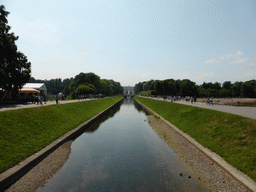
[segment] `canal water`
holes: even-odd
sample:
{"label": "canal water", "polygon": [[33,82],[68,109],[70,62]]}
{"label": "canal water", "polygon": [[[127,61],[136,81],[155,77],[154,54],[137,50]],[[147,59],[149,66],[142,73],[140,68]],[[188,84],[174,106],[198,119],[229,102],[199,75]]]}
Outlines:
{"label": "canal water", "polygon": [[71,146],[71,152],[66,163],[53,178],[48,181],[44,188],[38,189],[39,192],[46,191],[127,191],[208,191],[197,178],[179,159],[169,147],[152,129],[148,124],[146,120],[148,115],[137,102],[130,98],[127,98],[113,108],[103,117],[87,129],[84,133],[74,140]]}

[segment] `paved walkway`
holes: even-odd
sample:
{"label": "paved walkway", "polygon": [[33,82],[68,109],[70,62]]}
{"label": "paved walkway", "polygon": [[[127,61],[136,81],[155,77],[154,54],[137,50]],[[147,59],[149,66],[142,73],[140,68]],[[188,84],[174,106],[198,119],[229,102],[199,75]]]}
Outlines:
{"label": "paved walkway", "polygon": [[[26,103],[28,104],[21,104],[5,105],[0,105],[0,113],[1,111],[14,110],[24,108],[40,107],[45,106],[52,105],[56,105],[56,101],[54,99],[51,103],[51,101],[47,101],[46,105],[43,101],[43,103],[41,106],[40,102],[37,106],[37,104]],[[78,100],[59,100],[59,104],[64,104],[68,103],[79,102]],[[90,100],[92,99],[87,99],[85,100],[81,100],[84,101]]]}
{"label": "paved walkway", "polygon": [[[197,107],[209,109],[215,110],[219,111],[233,114],[249,118],[254,119],[256,119],[256,107],[245,107],[237,106],[219,105],[216,104],[212,105],[207,105],[206,103],[198,102],[191,104],[191,102],[181,101],[176,101],[173,103],[177,103]],[[165,101],[169,102],[171,101],[167,100]],[[162,98],[161,100],[163,100]]]}

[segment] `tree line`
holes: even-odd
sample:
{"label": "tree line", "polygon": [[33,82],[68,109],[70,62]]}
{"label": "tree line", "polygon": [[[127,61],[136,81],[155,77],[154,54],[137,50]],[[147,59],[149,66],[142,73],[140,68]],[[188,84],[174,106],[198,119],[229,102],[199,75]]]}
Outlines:
{"label": "tree line", "polygon": [[61,92],[64,94],[73,96],[71,97],[73,98],[77,98],[79,94],[80,95],[97,94],[107,95],[105,96],[121,94],[123,93],[123,88],[120,83],[113,80],[102,79],[97,75],[93,73],[81,73],[77,75],[76,74],[75,78],[67,78],[62,81],[60,78],[48,80],[36,80],[35,78],[31,77],[29,81],[29,83],[43,83],[45,84],[47,88],[47,92],[50,94],[54,94],[55,95],[60,93]]}
{"label": "tree line", "polygon": [[140,82],[136,84],[134,90],[135,94],[150,95],[164,95],[183,96],[212,97],[237,97],[256,98],[256,79],[252,80],[243,82],[242,81],[233,83],[230,81],[226,81],[222,84],[218,82],[212,83],[213,82],[205,83],[205,82],[201,85],[196,85],[196,83],[187,79],[181,80],[167,79],[165,80],[152,80],[148,81]]}

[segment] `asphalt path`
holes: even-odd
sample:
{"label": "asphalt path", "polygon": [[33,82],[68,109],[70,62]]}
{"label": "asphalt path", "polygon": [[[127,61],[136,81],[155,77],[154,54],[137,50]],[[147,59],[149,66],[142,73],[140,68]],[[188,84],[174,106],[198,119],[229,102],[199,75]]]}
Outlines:
{"label": "asphalt path", "polygon": [[[41,107],[51,105],[56,105],[56,101],[54,100],[52,101],[47,101],[45,104],[43,101],[42,106],[40,103],[38,104],[27,103],[23,104],[16,104],[4,105],[0,105],[0,112],[3,111],[11,110],[15,110],[24,108]],[[58,104],[64,104],[76,102],[87,101],[92,99],[87,99],[85,100],[59,100]]]}
{"label": "asphalt path", "polygon": [[[207,103],[197,102],[192,104],[191,102],[181,101],[175,101],[174,103],[182,104],[184,105],[188,105],[196,107],[204,108],[229,113],[241,116],[253,119],[256,119],[256,107],[249,107],[235,106],[221,105],[215,104],[211,105],[205,104]],[[170,102],[170,100],[165,100],[168,102]],[[162,99],[157,99],[160,100],[164,100]]]}

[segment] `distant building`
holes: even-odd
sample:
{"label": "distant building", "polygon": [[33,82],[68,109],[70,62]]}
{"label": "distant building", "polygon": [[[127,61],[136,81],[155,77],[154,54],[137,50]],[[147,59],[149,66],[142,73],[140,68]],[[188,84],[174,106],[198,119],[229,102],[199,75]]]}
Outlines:
{"label": "distant building", "polygon": [[134,87],[130,86],[123,86],[124,92],[124,94],[134,94]]}
{"label": "distant building", "polygon": [[40,94],[44,94],[47,95],[47,88],[44,83],[28,83],[24,85],[23,88],[32,88],[37,90],[40,91]]}

